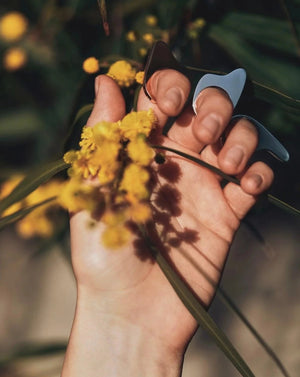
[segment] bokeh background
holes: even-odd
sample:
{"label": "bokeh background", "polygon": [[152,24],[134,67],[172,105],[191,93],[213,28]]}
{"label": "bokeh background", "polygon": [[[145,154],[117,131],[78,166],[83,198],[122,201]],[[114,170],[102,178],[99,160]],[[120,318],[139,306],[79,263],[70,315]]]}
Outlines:
{"label": "bokeh background", "polygon": [[[283,143],[290,152],[290,163],[278,166],[272,194],[296,207],[300,206],[299,194],[300,90],[299,60],[300,54],[300,0],[253,1],[217,0],[188,1],[178,0],[128,0],[120,1],[74,0],[1,0],[0,9],[0,182],[4,182],[16,173],[26,174],[36,166],[61,157],[76,114],[81,107],[93,102],[93,80],[98,73],[105,73],[110,63],[121,58],[129,59],[138,67],[142,68],[148,51],[154,41],[160,39],[167,42],[178,59],[184,64],[201,68],[226,72],[238,67],[245,68],[250,79],[272,89],[259,95],[250,89],[245,94],[237,110],[253,116],[266,125]],[[48,239],[37,238],[24,239],[16,232],[14,224],[0,231],[0,376],[59,376],[65,347],[72,322],[75,303],[75,285],[70,264],[67,216],[62,214],[58,230]],[[271,346],[293,377],[299,376],[300,367],[300,280],[299,219],[263,201],[249,215],[236,236],[223,278],[222,286],[258,331]],[[237,316],[232,313],[217,295],[210,312],[219,325],[224,329],[257,376],[280,376],[274,362],[265,352]],[[193,340],[187,353],[183,377],[218,376],[226,377],[239,375],[209,337],[200,329]],[[18,12],[24,22],[24,30],[17,38],[7,38],[2,20],[12,12]],[[87,74],[82,67],[84,60],[92,56],[100,61],[100,72]],[[86,118],[82,117],[73,130],[74,136],[83,125]]]}

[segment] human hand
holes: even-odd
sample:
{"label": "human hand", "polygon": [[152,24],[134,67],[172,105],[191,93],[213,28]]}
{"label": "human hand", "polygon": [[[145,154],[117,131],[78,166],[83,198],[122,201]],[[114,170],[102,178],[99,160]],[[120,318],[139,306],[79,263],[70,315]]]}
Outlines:
{"label": "human hand", "polygon": [[[177,167],[178,178],[171,184],[178,194],[176,205],[179,209],[170,222],[180,244],[178,247],[169,247],[167,256],[173,265],[205,305],[209,305],[216,288],[210,281],[218,282],[231,242],[241,220],[256,201],[257,196],[269,187],[273,178],[272,170],[260,161],[248,168],[247,163],[257,144],[256,128],[242,118],[234,126],[228,125],[232,114],[232,105],[225,92],[214,88],[207,88],[198,96],[196,117],[189,105],[182,111],[190,90],[188,79],[176,71],[166,70],[155,73],[148,83],[148,89],[153,99],[152,103],[141,91],[138,103],[138,110],[153,108],[157,116],[160,131],[170,116],[181,114],[166,137],[161,137],[161,144],[186,152],[222,169],[225,173],[238,176],[242,182],[240,186],[230,183],[222,188],[220,178],[210,171],[180,157],[167,153],[167,160]],[[115,375],[121,376],[156,375],[179,376],[184,351],[197,326],[195,321],[176,295],[159,268],[150,258],[143,259],[132,244],[116,252],[104,248],[100,243],[101,223],[91,229],[86,227],[89,216],[85,211],[72,216],[71,225],[72,259],[78,287],[77,310],[64,369],[63,376],[76,376],[83,373],[87,376],[101,375],[113,375],[112,370],[118,370]],[[125,116],[125,103],[119,88],[111,79],[101,75],[96,81],[96,102],[88,124],[92,126],[101,120],[116,121]],[[156,192],[169,183],[163,175],[158,175]],[[184,238],[187,229],[195,231],[197,235],[193,240]],[[225,131],[226,139],[224,146],[220,143],[220,137]],[[118,367],[111,364],[118,353]],[[164,228],[166,224],[162,222],[159,228]],[[128,367],[125,371],[123,363]]]}

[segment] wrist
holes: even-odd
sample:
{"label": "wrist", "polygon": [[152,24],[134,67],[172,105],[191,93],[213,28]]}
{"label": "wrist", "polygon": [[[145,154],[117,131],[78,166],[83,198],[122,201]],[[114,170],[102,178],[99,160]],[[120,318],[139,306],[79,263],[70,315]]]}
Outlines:
{"label": "wrist", "polygon": [[142,325],[133,319],[112,310],[113,305],[105,300],[105,295],[98,296],[79,290],[75,318],[63,370],[62,377],[78,377],[84,375],[88,377],[103,375],[111,377],[141,377],[179,377],[181,373],[183,352],[170,348],[165,340],[153,335],[152,331],[146,325]]}

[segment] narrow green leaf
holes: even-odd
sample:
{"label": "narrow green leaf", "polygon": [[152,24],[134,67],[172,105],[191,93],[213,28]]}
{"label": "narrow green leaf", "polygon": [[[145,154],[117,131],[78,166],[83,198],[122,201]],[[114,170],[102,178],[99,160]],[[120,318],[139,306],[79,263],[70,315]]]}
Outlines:
{"label": "narrow green leaf", "polygon": [[[206,168],[219,175],[224,179],[235,184],[240,185],[240,181],[236,178],[228,175],[219,169],[214,166],[209,164],[206,162],[199,159],[188,154],[169,147],[156,145],[152,145],[152,148],[166,150],[181,156],[190,160]],[[286,203],[270,194],[267,194],[267,198],[269,202],[286,211],[291,214],[295,215],[300,216],[300,210]]]}
{"label": "narrow green leaf", "polygon": [[300,210],[286,203],[270,194],[267,195],[269,201],[273,204],[282,209],[293,215],[295,215],[300,216]]}
{"label": "narrow green leaf", "polygon": [[28,344],[24,345],[18,349],[14,352],[0,359],[0,366],[3,367],[8,364],[15,362],[21,359],[28,358],[46,356],[50,356],[55,355],[59,353],[65,352],[67,344],[63,342],[56,343],[52,343],[43,345],[35,344]]}
{"label": "narrow green leaf", "polygon": [[75,126],[76,126],[77,122],[85,115],[91,111],[94,105],[92,104],[87,104],[80,108],[77,112],[73,121],[69,127],[68,126],[68,131],[63,142],[63,151],[64,151],[75,148],[78,144],[78,142],[77,138],[80,137],[81,131],[81,129],[77,130]]}
{"label": "narrow green leaf", "polygon": [[37,113],[32,110],[24,109],[18,109],[18,111],[4,113],[0,118],[0,138],[1,142],[6,142],[7,140],[11,140],[18,141],[22,139],[24,140],[29,137],[35,134],[42,128],[43,124],[42,120]]}
{"label": "narrow green leaf", "polygon": [[280,92],[285,92],[289,97],[293,97],[299,94],[299,90],[298,83],[296,79],[299,75],[299,67],[292,61],[282,58],[275,59],[273,56],[266,54],[255,48],[238,34],[228,29],[221,25],[213,25],[209,30],[209,37],[217,43],[241,65],[246,68],[248,74],[251,80],[262,83],[265,86],[270,88],[274,87]]}
{"label": "narrow green leaf", "polygon": [[45,204],[46,204],[55,199],[55,197],[51,197],[43,201],[31,206],[24,208],[4,217],[0,217],[0,230],[1,230],[6,226],[21,219],[37,208]]}
{"label": "narrow green leaf", "polygon": [[217,292],[222,300],[229,309],[236,314],[252,334],[265,350],[269,355],[276,365],[281,372],[284,377],[290,377],[286,369],[278,357],[272,349],[253,326],[245,316],[235,304],[224,290],[224,289],[219,286]]}
{"label": "narrow green leaf", "polygon": [[280,91],[269,86],[253,80],[252,83],[253,83],[254,95],[259,99],[272,104],[279,107],[283,110],[287,112],[292,113],[296,115],[300,115],[300,99],[293,98],[290,96]]}
{"label": "narrow green leaf", "polygon": [[168,280],[183,303],[197,321],[197,323],[211,335],[216,343],[219,347],[233,364],[243,377],[254,377],[254,375],[248,366],[237,351],[224,333],[216,324],[190,289],[180,278],[172,268],[160,252],[153,244],[150,238],[143,232],[148,246],[153,256]]}
{"label": "narrow green leaf", "polygon": [[77,113],[75,117],[72,125],[71,128],[72,129],[76,123],[77,123],[79,119],[87,113],[91,111],[94,105],[95,104],[88,104],[84,106],[80,108],[80,109]]}
{"label": "narrow green leaf", "polygon": [[296,57],[297,55],[297,45],[296,45],[288,23],[286,20],[281,20],[263,15],[240,12],[228,12],[219,24],[222,26],[233,31],[245,40],[253,42],[265,48],[272,49],[280,53]]}
{"label": "narrow green leaf", "polygon": [[0,213],[1,213],[10,206],[15,203],[21,200],[35,190],[40,185],[46,182],[56,174],[70,166],[61,159],[60,160],[53,162],[43,166],[36,169],[31,173],[28,174],[16,187],[9,195],[0,202]]}

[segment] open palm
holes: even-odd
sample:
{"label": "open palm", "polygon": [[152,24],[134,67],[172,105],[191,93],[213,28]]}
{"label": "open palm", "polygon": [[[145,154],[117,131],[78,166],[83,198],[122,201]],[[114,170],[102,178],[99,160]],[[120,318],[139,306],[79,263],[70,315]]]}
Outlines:
{"label": "open palm", "polygon": [[[247,168],[247,163],[257,146],[257,137],[255,127],[245,120],[240,120],[237,124],[228,126],[232,113],[232,105],[226,94],[215,88],[204,89],[197,101],[197,116],[193,113],[191,107],[185,105],[190,88],[188,80],[177,71],[158,71],[151,79],[149,89],[154,100],[150,101],[141,91],[138,103],[138,110],[153,108],[159,120],[159,133],[169,117],[181,114],[167,136],[159,137],[162,145],[186,152],[220,168],[226,173],[239,176],[242,186],[229,183],[223,188],[220,177],[209,170],[170,152],[166,152],[166,162],[162,165],[155,164],[154,168],[157,172],[157,181],[151,198],[154,208],[155,233],[164,241],[163,251],[170,262],[206,306],[211,302],[227,256],[230,245],[241,220],[256,201],[257,196],[269,187],[273,178],[272,171],[260,161]],[[117,251],[106,250],[100,242],[103,224],[99,223],[92,228],[88,227],[89,215],[84,211],[71,216],[72,262],[78,286],[79,297],[87,294],[94,299],[94,304],[105,317],[120,323],[129,328],[139,329],[148,335],[150,339],[175,353],[183,351],[196,329],[196,323],[179,299],[159,268],[137,241]],[[124,99],[117,85],[107,76],[99,76],[96,82],[96,103],[87,125],[92,126],[101,120],[117,121],[125,115]],[[220,143],[220,138],[225,132],[226,138],[224,145]]]}

